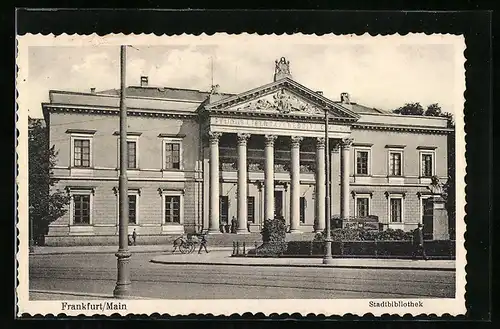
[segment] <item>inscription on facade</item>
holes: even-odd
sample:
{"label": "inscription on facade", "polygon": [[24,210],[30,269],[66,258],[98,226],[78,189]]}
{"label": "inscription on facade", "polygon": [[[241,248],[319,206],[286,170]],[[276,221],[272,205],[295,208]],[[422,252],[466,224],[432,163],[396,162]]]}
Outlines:
{"label": "inscription on facade", "polygon": [[314,130],[319,128],[319,125],[311,123],[297,122],[273,121],[258,120],[246,119],[224,118],[213,118],[211,123],[215,124],[235,126],[244,126],[268,128],[282,128],[286,129],[309,130]]}

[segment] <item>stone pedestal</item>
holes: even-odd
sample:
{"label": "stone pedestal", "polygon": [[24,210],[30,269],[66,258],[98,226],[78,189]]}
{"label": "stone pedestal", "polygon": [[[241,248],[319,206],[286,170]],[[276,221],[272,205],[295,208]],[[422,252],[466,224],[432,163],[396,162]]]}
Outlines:
{"label": "stone pedestal", "polygon": [[423,235],[425,240],[449,240],[449,227],[448,216],[447,211],[445,205],[445,200],[441,196],[437,195],[433,195],[426,200],[424,204],[423,229]]}

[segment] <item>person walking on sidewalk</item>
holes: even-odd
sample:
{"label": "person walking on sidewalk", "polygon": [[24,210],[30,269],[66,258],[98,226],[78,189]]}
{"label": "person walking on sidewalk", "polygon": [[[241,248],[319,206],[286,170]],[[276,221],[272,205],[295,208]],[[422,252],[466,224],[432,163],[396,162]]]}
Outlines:
{"label": "person walking on sidewalk", "polygon": [[207,242],[206,237],[203,233],[203,235],[201,235],[200,247],[199,248],[198,254],[201,254],[202,248],[204,248],[207,254],[208,253],[210,252],[207,249]]}
{"label": "person walking on sidewalk", "polygon": [[133,246],[136,246],[137,233],[135,227],[132,234]]}
{"label": "person walking on sidewalk", "polygon": [[413,259],[417,259],[419,257],[425,260],[427,260],[428,259],[423,245],[424,240],[423,239],[423,234],[422,230],[423,224],[419,223],[417,228],[413,231],[413,246],[414,248],[412,257]]}

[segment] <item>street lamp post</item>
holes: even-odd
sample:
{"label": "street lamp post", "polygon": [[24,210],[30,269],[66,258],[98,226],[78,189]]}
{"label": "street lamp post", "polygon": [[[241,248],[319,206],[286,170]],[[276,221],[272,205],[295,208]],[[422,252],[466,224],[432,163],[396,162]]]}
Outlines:
{"label": "street lamp post", "polygon": [[325,203],[326,207],[325,212],[325,225],[326,229],[325,244],[325,254],[323,260],[323,264],[330,264],[333,262],[332,251],[332,244],[330,218],[331,207],[330,204],[330,181],[329,158],[330,154],[329,143],[329,120],[328,109],[325,109],[325,173],[326,179],[325,186],[326,184]]}
{"label": "street lamp post", "polygon": [[128,188],[127,169],[128,165],[127,160],[128,153],[127,146],[127,113],[125,89],[126,87],[126,46],[122,45],[120,55],[120,78],[121,82],[120,101],[120,163],[119,186],[119,248],[116,254],[117,260],[117,280],[115,288],[113,292],[115,298],[123,298],[131,295],[131,291],[130,270],[129,265],[131,254],[128,248]]}
{"label": "street lamp post", "polygon": [[34,227],[33,216],[31,215],[32,211],[31,212],[31,207],[30,205],[29,218],[29,237],[30,235],[29,244],[29,253],[32,254],[34,253],[35,249],[34,244],[35,246],[34,239]]}

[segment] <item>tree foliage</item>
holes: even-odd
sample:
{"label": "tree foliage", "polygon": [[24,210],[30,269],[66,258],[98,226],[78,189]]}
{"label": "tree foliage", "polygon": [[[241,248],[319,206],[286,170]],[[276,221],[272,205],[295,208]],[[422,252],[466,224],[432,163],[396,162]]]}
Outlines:
{"label": "tree foliage", "polygon": [[40,243],[47,232],[49,224],[66,213],[69,202],[69,197],[66,192],[54,189],[57,180],[53,178],[53,167],[56,165],[57,153],[54,146],[49,147],[47,127],[46,128],[42,119],[29,119],[28,141],[29,163],[29,214],[33,227],[33,236],[34,240]]}
{"label": "tree foliage", "polygon": [[396,109],[392,112],[399,114],[406,115],[423,115],[424,113],[424,109],[420,103],[416,102],[417,103],[407,103],[403,106]]}

